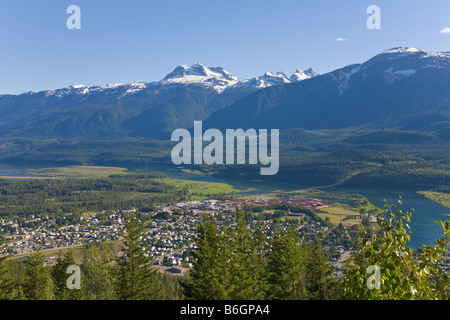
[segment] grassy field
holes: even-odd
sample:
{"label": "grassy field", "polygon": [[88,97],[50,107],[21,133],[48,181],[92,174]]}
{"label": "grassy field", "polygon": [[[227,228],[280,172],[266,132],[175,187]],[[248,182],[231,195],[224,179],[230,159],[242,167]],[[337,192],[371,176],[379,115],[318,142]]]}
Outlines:
{"label": "grassy field", "polygon": [[109,175],[126,173],[127,169],[126,168],[114,167],[87,166],[69,166],[67,167],[55,167],[51,168],[29,169],[25,170],[25,175],[29,175],[31,177],[36,176],[40,176],[56,178],[105,178],[109,176]]}
{"label": "grassy field", "polygon": [[[78,246],[66,247],[65,247],[41,250],[41,252],[44,256],[46,259],[56,258],[59,252],[60,250],[64,256],[68,251],[72,251],[74,255],[74,256],[77,260],[81,258],[81,255],[83,248],[82,244]],[[28,253],[23,254],[15,255],[9,258],[9,260],[20,260],[18,261],[29,259],[27,258],[31,255]]]}
{"label": "grassy field", "polygon": [[[66,167],[59,167],[35,169],[26,169],[23,177],[16,177],[21,179],[37,178],[41,179],[52,178],[105,178],[111,175],[118,174],[124,174],[128,173],[127,168],[115,167],[87,166],[70,166]],[[172,183],[179,187],[190,186],[192,194],[201,196],[215,194],[233,194],[239,192],[244,192],[253,191],[250,188],[245,190],[235,188],[231,185],[226,183],[199,181],[176,179],[164,179],[165,182]],[[145,194],[130,194],[129,197],[145,196]]]}
{"label": "grassy field", "polygon": [[[346,203],[342,203],[336,202],[335,206],[326,208],[322,208],[318,215],[324,219],[328,217],[332,224],[336,226],[341,223],[345,226],[349,226],[360,223],[362,218],[361,212],[362,214],[370,212],[372,215],[376,215],[380,210],[380,209],[371,204],[365,196],[358,194],[353,194],[347,193],[326,191],[319,189],[302,189],[304,190],[299,190],[289,193],[296,196],[331,199],[335,199],[336,201],[345,200]],[[350,219],[348,218],[352,216],[356,216],[356,218]]]}
{"label": "grassy field", "polygon": [[450,208],[450,194],[438,192],[426,191],[418,191],[417,193],[421,194],[433,201],[438,203],[446,207]]}
{"label": "grassy field", "polygon": [[49,177],[31,176],[33,175],[27,176],[1,176],[0,174],[0,179],[8,179],[19,180],[36,179],[58,179],[58,177]]}
{"label": "grassy field", "polygon": [[231,184],[215,182],[197,181],[190,180],[172,179],[165,180],[169,183],[172,183],[182,188],[186,186],[189,186],[191,193],[194,197],[197,196],[202,198],[209,195],[228,194],[235,194],[241,192],[248,192],[254,190],[250,188],[245,190],[235,188]]}
{"label": "grassy field", "polygon": [[[341,222],[345,227],[356,224],[361,222],[361,217],[359,212],[354,211],[347,209],[339,207],[329,207],[327,208],[322,208],[318,215],[324,219],[328,217],[333,225],[338,226]],[[357,219],[345,219],[351,216],[357,216]]]}
{"label": "grassy field", "polygon": [[[63,257],[67,252],[72,251],[74,258],[80,264],[83,258],[83,254],[84,246],[82,245],[76,245],[78,246],[63,247],[48,249],[41,250],[41,254],[42,253],[46,259],[48,259],[54,263],[56,262],[56,258],[61,250]],[[7,259],[9,260],[24,261],[28,259],[30,255],[29,253],[24,253],[26,254],[21,254],[13,256]],[[105,242],[113,245],[118,248],[123,243],[119,240],[115,240],[113,241],[105,241]]]}

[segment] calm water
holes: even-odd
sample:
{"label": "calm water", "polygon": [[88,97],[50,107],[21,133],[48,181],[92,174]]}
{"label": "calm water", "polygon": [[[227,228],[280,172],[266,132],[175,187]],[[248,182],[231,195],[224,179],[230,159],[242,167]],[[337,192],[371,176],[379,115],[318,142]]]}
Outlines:
{"label": "calm water", "polygon": [[[416,249],[425,245],[433,245],[434,240],[441,238],[440,226],[433,221],[450,219],[450,209],[434,202],[419,194],[414,191],[396,190],[367,189],[343,188],[335,187],[326,190],[356,193],[362,194],[367,197],[370,202],[376,206],[382,208],[385,203],[385,199],[390,203],[396,203],[400,194],[402,198],[403,204],[400,208],[405,211],[413,208],[414,210],[411,223],[409,224],[411,228],[411,241],[409,245],[412,249]],[[167,168],[149,168],[149,171],[165,171],[171,178],[218,182],[226,182],[238,189],[254,188],[253,194],[264,193],[280,190],[286,191],[304,188],[304,186],[292,184],[280,183],[267,183],[255,180],[232,180],[226,179],[222,180],[206,176],[201,176],[182,172],[178,170],[167,170]],[[24,168],[0,163],[0,176],[26,176]]]}
{"label": "calm water", "polygon": [[[27,177],[31,175],[25,171],[28,169],[38,169],[41,167],[36,167],[26,166],[28,167],[15,166],[7,164],[0,163],[0,176],[5,177]],[[33,175],[36,177],[41,177],[43,176],[37,175]],[[21,179],[17,179],[11,178],[11,180],[19,180]]]}
{"label": "calm water", "polygon": [[[412,190],[405,190],[367,189],[345,188],[336,187],[325,190],[338,192],[357,193],[366,196],[371,203],[379,208],[383,208],[386,199],[389,204],[396,203],[401,195],[403,204],[398,208],[404,211],[414,209],[410,225],[411,229],[411,240],[409,245],[413,250],[424,246],[422,245],[433,245],[435,240],[442,237],[441,228],[434,220],[450,220],[450,208],[446,207],[434,202]],[[205,176],[204,180],[215,182],[226,182],[240,189],[253,188],[257,190],[250,192],[256,194],[269,192],[277,190],[291,191],[305,188],[305,186],[292,184],[280,183],[265,183],[261,181],[243,180],[231,180],[227,179],[221,180]],[[178,175],[177,178],[186,179],[202,179],[201,177],[182,173],[182,176]]]}
{"label": "calm water", "polygon": [[409,210],[413,208],[411,223],[409,223],[411,230],[411,241],[409,245],[412,249],[416,249],[426,245],[433,245],[435,240],[442,237],[441,228],[434,220],[450,220],[450,209],[432,201],[425,197],[413,191],[397,190],[362,189],[333,188],[337,191],[353,192],[365,195],[371,203],[378,207],[382,208],[385,203],[384,200],[388,201],[391,204],[397,202],[400,195],[403,204],[399,208],[404,211]]}
{"label": "calm water", "polygon": [[4,164],[0,163],[0,176],[25,176],[24,170],[26,169],[21,167]]}

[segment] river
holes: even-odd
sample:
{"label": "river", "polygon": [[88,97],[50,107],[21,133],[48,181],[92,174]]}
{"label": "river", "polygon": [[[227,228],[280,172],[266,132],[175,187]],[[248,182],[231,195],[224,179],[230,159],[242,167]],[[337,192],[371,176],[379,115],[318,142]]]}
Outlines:
{"label": "river", "polygon": [[[409,225],[411,229],[410,234],[411,239],[408,245],[414,250],[423,247],[423,245],[433,245],[434,241],[442,237],[441,228],[434,220],[450,220],[450,209],[425,197],[414,190],[392,189],[388,190],[384,189],[352,188],[334,187],[323,190],[330,191],[363,194],[374,205],[382,209],[386,201],[390,204],[396,204],[401,196],[402,204],[399,208],[404,211],[413,209],[411,222]],[[216,182],[225,182],[239,189],[252,188],[256,190],[249,192],[250,194],[267,193],[278,190],[289,191],[298,190],[306,187],[305,186],[285,183],[265,182],[254,180],[217,179],[209,177],[205,177],[182,173],[178,172],[178,174],[172,173],[167,174],[174,178],[185,179],[202,180]]]}
{"label": "river", "polygon": [[[330,191],[363,194],[374,205],[382,209],[386,201],[390,204],[396,204],[401,196],[402,204],[399,208],[404,211],[413,209],[411,222],[409,225],[411,229],[410,234],[411,239],[408,245],[414,250],[423,247],[423,245],[433,245],[434,241],[442,237],[441,228],[434,220],[450,220],[450,209],[425,197],[414,190],[392,189],[388,190],[384,189],[352,188],[334,187],[323,190]],[[267,193],[278,190],[289,191],[298,190],[306,187],[305,186],[285,183],[266,182],[249,180],[219,179],[214,178],[182,173],[174,174],[168,173],[172,178],[201,180],[215,182],[225,182],[239,189],[253,188],[255,190],[248,193],[250,194]]]}
{"label": "river", "polygon": [[435,240],[442,237],[441,228],[434,220],[450,220],[450,209],[429,199],[422,195],[417,193],[413,190],[392,190],[370,189],[333,188],[332,190],[357,193],[364,195],[375,206],[382,208],[385,203],[384,200],[391,204],[396,203],[401,195],[403,204],[399,207],[401,210],[406,211],[413,208],[412,216],[410,225],[411,229],[411,240],[409,245],[412,249],[416,249],[426,245],[433,245]]}
{"label": "river", "polygon": [[[411,229],[411,240],[409,245],[412,249],[416,249],[426,245],[433,245],[435,240],[441,237],[441,227],[433,220],[441,220],[450,219],[450,209],[430,200],[412,190],[387,190],[375,189],[334,187],[325,190],[361,194],[367,197],[370,202],[376,206],[382,208],[385,203],[385,199],[390,203],[396,203],[400,195],[402,198],[403,204],[400,208],[404,210],[414,209],[410,225]],[[301,185],[282,183],[269,183],[256,180],[240,180],[218,179],[206,176],[191,174],[176,170],[160,170],[166,172],[171,178],[218,182],[224,182],[233,186],[237,189],[244,190],[251,187],[255,190],[250,192],[250,194],[267,193],[278,190],[289,191],[301,189],[306,187]],[[0,176],[7,176],[14,177],[27,176],[24,168],[0,163]]]}

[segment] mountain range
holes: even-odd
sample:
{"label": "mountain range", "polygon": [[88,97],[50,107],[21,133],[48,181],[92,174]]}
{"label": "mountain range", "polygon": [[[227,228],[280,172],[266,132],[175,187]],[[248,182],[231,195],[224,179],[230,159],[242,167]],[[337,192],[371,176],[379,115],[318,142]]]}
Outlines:
{"label": "mountain range", "polygon": [[311,68],[304,72],[298,69],[289,77],[282,72],[274,73],[268,72],[262,76],[242,81],[221,67],[208,68],[199,63],[195,63],[190,67],[183,65],[177,67],[162,80],[155,82],[135,82],[123,84],[110,84],[106,86],[95,86],[73,85],[63,89],[24,93],[19,95],[0,95],[0,135],[8,137],[27,137],[85,139],[118,139],[128,136],[154,138],[167,138],[174,129],[191,126],[194,120],[203,120],[213,113],[258,90],[275,85],[298,82],[318,75]]}
{"label": "mountain range", "polygon": [[171,132],[177,128],[189,128],[195,120],[204,120],[204,127],[224,129],[229,128],[250,128],[285,129],[300,128],[308,130],[358,128],[385,130],[418,130],[428,132],[443,140],[450,141],[450,52],[429,52],[414,48],[398,47],[383,52],[363,63],[346,66],[320,76],[311,69],[305,71],[297,70],[290,77],[282,72],[265,74],[255,78],[241,81],[221,67],[206,67],[199,63],[178,66],[162,80],[155,82],[138,82],[91,87],[76,85],[61,89],[0,96],[0,137],[10,137],[61,138],[86,140],[95,139],[121,139],[127,137],[170,139]]}
{"label": "mountain range", "polygon": [[450,52],[433,53],[411,48],[398,47],[388,50],[361,64],[354,64],[301,82],[275,86],[258,91],[211,115],[204,126],[222,129],[227,128],[276,128],[280,129],[301,128],[309,130],[326,129],[341,129],[351,127],[430,131],[447,140],[450,134]]}

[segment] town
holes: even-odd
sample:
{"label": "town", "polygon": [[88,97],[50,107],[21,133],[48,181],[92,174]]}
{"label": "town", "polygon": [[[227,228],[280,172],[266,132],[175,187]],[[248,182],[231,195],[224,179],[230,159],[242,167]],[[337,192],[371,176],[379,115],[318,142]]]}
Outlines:
{"label": "town", "polygon": [[[215,217],[219,227],[226,225],[233,226],[236,222],[236,211],[245,208],[264,208],[275,204],[297,206],[313,212],[334,205],[331,201],[309,198],[296,198],[290,197],[270,199],[260,196],[256,196],[247,199],[225,200],[204,200],[190,201],[158,206],[156,211],[148,212],[139,212],[135,209],[107,212],[103,210],[95,214],[81,216],[75,219],[68,217],[57,218],[32,216],[18,220],[0,220],[0,235],[3,239],[0,246],[0,256],[18,257],[30,254],[38,250],[50,252],[45,261],[50,265],[55,264],[59,250],[81,247],[92,242],[119,242],[128,215],[138,213],[146,231],[143,243],[148,253],[153,259],[153,266],[161,272],[181,275],[185,274],[191,265],[191,253],[195,248],[196,224],[202,220],[204,215],[210,215]],[[350,238],[346,228],[342,226],[338,228],[333,227],[321,220],[317,221],[304,213],[287,212],[279,217],[280,210],[257,210],[256,215],[264,216],[266,232],[268,239],[274,226],[293,225],[298,231],[302,241],[310,241],[319,234],[323,241],[325,250],[331,253],[329,262],[337,264],[343,253],[351,249]],[[337,273],[342,268],[336,267]]]}

